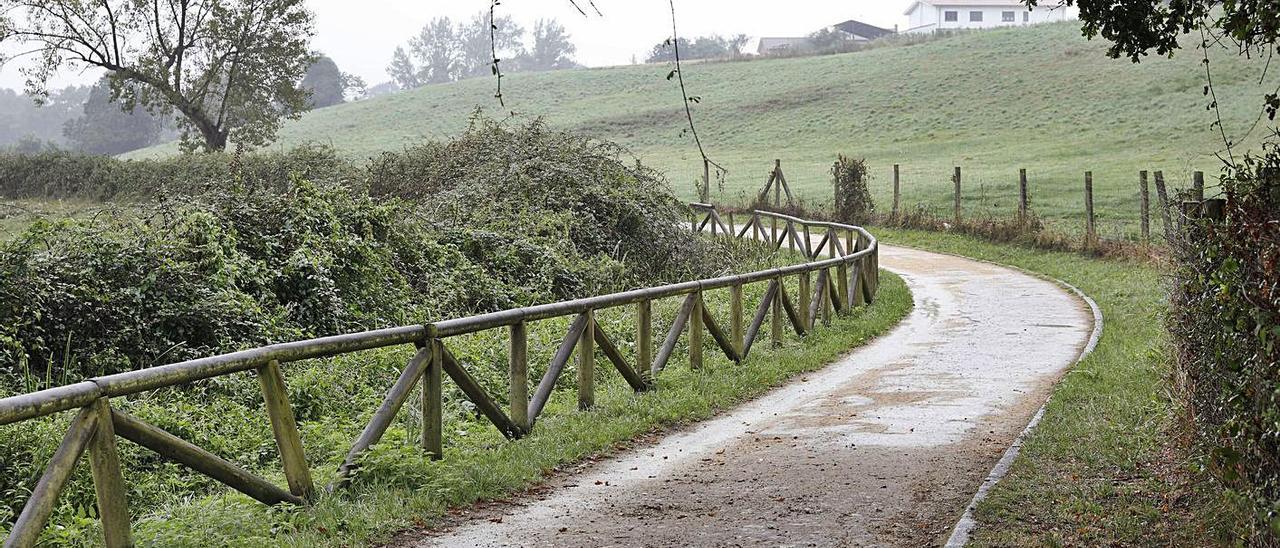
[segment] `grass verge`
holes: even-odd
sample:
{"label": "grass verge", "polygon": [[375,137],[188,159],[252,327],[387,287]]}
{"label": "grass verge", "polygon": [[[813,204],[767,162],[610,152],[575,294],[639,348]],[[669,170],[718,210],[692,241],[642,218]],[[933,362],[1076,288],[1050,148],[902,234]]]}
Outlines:
{"label": "grass verge", "polygon": [[976,509],[978,525],[970,543],[977,546],[1166,545],[1204,545],[1209,542],[1186,481],[1184,458],[1171,437],[1174,409],[1166,390],[1171,354],[1163,324],[1167,305],[1159,271],[1148,263],[1087,258],[1074,253],[1054,252],[990,243],[960,235],[877,228],[883,242],[957,254],[1018,267],[1065,281],[1090,295],[1102,309],[1105,326],[1097,349],[1061,380],[1039,425],[1027,440],[1009,473]]}
{"label": "grass verge", "polygon": [[[394,427],[367,457],[353,488],[326,496],[309,509],[265,507],[235,492],[225,492],[171,505],[136,519],[135,532],[140,545],[191,546],[344,546],[377,543],[408,527],[428,526],[440,519],[448,508],[481,500],[502,498],[538,483],[546,474],[563,465],[624,448],[635,436],[710,417],[779,385],[796,374],[817,369],[897,324],[911,310],[912,298],[901,278],[885,273],[876,303],[834,320],[830,327],[819,328],[803,340],[791,337],[777,350],[758,342],[749,361],[735,366],[708,346],[703,369],[695,371],[676,361],[660,376],[658,389],[636,396],[614,375],[605,376],[597,394],[597,407],[590,412],[576,412],[573,390],[557,390],[534,434],[515,443],[503,440],[491,426],[457,418],[446,423],[446,456],[441,462],[424,459],[412,443],[413,429]],[[617,334],[628,322],[629,310],[610,318],[602,314],[601,323]],[[707,294],[708,305],[718,317],[727,310],[727,294]],[[334,462],[325,462],[312,469],[318,482],[332,477]],[[325,437],[323,433],[303,432],[306,438]],[[567,369],[562,378],[574,378]]]}

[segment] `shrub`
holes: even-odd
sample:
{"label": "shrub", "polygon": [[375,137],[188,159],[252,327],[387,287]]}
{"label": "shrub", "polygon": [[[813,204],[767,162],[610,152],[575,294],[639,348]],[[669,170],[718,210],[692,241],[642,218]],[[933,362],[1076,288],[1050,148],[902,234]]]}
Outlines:
{"label": "shrub", "polygon": [[[130,214],[40,223],[0,248],[0,361],[23,389],[286,340],[423,322],[719,273],[745,254],[744,247],[692,237],[680,221],[683,209],[661,177],[637,163],[625,163],[617,146],[546,129],[538,122],[511,129],[477,117],[467,132],[453,141],[430,143],[374,159],[366,170],[355,169],[322,146],[265,155],[187,156],[153,163],[67,157],[60,171],[72,172],[88,164],[118,175],[136,170],[154,179],[140,180],[135,188],[185,189],[155,192],[158,200]],[[183,179],[199,170],[182,168],[165,176],[165,165],[209,168],[207,179]]]}
{"label": "shrub", "polygon": [[837,219],[843,222],[854,224],[860,224],[868,222],[874,210],[874,205],[868,186],[868,172],[865,159],[854,159],[843,155],[839,155],[831,170],[835,189],[835,214]]}
{"label": "shrub", "polygon": [[1280,173],[1280,151],[1270,145],[1264,157],[1249,159],[1222,177],[1226,198],[1225,218],[1220,221],[1186,219],[1171,247],[1175,264],[1170,325],[1178,349],[1175,382],[1190,417],[1206,470],[1222,492],[1226,507],[1245,516],[1244,520],[1222,520],[1234,525],[1235,542],[1246,544],[1274,544],[1280,541],[1280,322],[1280,181],[1261,175],[1265,172]]}
{"label": "shrub", "polygon": [[314,181],[350,182],[359,180],[359,170],[340,158],[333,148],[322,145],[305,145],[286,152],[261,152],[247,155],[226,153],[184,154],[161,160],[124,161],[113,158],[66,151],[54,151],[31,154],[0,152],[0,196],[13,199],[74,198],[89,200],[140,200],[167,195],[195,195],[234,183],[253,188],[266,187],[279,191],[285,190],[291,175]]}

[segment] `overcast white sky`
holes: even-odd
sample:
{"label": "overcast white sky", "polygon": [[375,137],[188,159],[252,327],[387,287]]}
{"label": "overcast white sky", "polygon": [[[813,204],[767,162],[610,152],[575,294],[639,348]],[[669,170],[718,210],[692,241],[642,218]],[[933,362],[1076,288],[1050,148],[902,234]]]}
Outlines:
{"label": "overcast white sky", "polygon": [[[307,0],[316,17],[316,34],[312,47],[333,57],[342,70],[362,76],[370,85],[389,80],[384,70],[395,47],[404,43],[429,20],[443,15],[460,21],[488,8],[489,0]],[[902,12],[913,2],[905,0],[675,0],[681,36],[746,34],[750,36],[801,36],[826,26],[852,18],[886,28],[906,24]],[[537,18],[555,18],[564,24],[578,48],[577,61],[591,67],[629,63],[633,55],[643,60],[644,53],[671,33],[667,0],[594,0],[602,15],[581,16],[567,0],[504,0],[499,9],[529,30]],[[24,80],[18,69],[19,61],[0,68],[0,87],[22,88]],[[55,84],[86,83],[96,79],[96,73],[64,73]]]}

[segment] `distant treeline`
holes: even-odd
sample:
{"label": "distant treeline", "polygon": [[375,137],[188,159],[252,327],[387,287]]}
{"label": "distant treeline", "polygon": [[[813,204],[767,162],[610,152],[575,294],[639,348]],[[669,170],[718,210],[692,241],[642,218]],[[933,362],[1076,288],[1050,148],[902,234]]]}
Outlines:
{"label": "distant treeline", "polygon": [[[407,47],[401,46],[394,50],[387,72],[398,89],[411,89],[430,84],[450,82],[472,77],[492,75],[495,54],[503,71],[541,71],[574,68],[580,66],[572,59],[576,49],[564,27],[554,19],[538,19],[526,43],[526,31],[509,16],[497,17],[491,26],[488,12],[481,12],[466,22],[455,24],[447,17],[435,18],[410,39]],[[382,92],[386,88],[383,84],[370,92]]]}

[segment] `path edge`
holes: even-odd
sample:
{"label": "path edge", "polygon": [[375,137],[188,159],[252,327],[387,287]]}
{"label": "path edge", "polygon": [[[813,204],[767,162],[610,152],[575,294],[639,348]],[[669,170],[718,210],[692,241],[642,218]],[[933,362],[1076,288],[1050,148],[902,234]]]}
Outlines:
{"label": "path edge", "polygon": [[[1012,464],[1020,454],[1021,448],[1026,439],[1039,424],[1056,390],[1056,385],[1055,389],[1037,411],[1027,425],[1006,450],[967,505],[963,514],[953,527],[952,532],[944,545],[948,548],[959,548],[968,543],[971,534],[978,524],[973,515],[975,507],[984,500],[994,486],[1007,475]],[[1093,328],[1086,344],[1067,371],[1073,370],[1094,351],[1101,337],[1104,325],[1104,318],[1100,308],[1092,298],[1073,285],[1059,279],[1013,265],[1004,264],[989,260],[970,257],[955,253],[885,242],[890,246],[949,255],[1018,271],[1034,277],[1052,282],[1073,293],[1088,305],[1093,317]]]}

